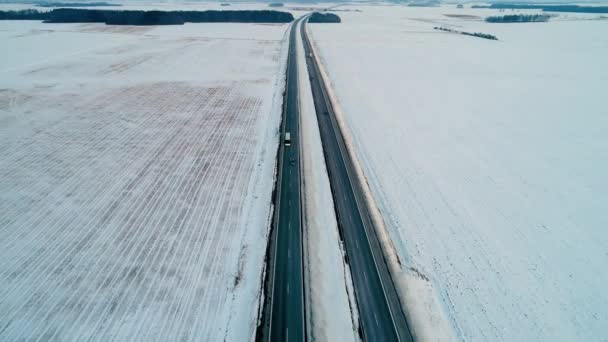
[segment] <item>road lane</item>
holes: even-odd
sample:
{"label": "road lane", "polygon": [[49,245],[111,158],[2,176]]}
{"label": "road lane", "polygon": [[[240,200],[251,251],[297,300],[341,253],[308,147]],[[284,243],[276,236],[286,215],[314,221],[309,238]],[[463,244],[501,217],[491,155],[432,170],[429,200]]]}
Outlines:
{"label": "road lane", "polygon": [[350,268],[358,307],[360,323],[366,341],[412,341],[412,337],[387,266],[383,256],[381,246],[377,238],[362,190],[356,178],[353,165],[337,123],[333,109],[319,71],[305,28],[305,21],[301,26],[301,33],[304,46],[314,101],[336,213]]}
{"label": "road lane", "polygon": [[[303,275],[301,189],[299,130],[299,104],[296,48],[295,43],[299,19],[293,23],[290,31],[286,81],[279,152],[276,206],[271,244],[270,277],[265,319],[262,336],[263,341],[306,341]],[[290,144],[286,142],[286,132],[290,133]]]}

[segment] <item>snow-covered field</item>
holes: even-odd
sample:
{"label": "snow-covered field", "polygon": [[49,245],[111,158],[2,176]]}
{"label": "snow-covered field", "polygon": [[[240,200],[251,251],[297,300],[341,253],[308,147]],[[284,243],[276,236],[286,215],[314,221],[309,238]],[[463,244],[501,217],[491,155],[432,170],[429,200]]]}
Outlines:
{"label": "snow-covered field", "polygon": [[113,27],[100,24],[49,24],[5,21],[0,25],[0,160],[0,340],[125,340],[246,341],[254,334],[266,241],[282,93],[286,25],[222,24],[191,24],[169,27]]}
{"label": "snow-covered field", "polygon": [[[608,206],[608,111],[605,100],[608,77],[608,22],[593,15],[561,15],[548,23],[489,24],[480,20],[499,11],[458,9],[453,5],[434,8],[359,5],[339,7],[351,12],[339,12],[344,23],[333,25],[309,25],[328,72],[357,151],[403,267],[404,279],[417,278],[432,290],[424,292],[438,299],[416,297],[408,306],[422,316],[445,317],[455,339],[478,341],[600,341],[608,339],[608,294],[604,291],[608,280]],[[465,31],[495,34],[499,42],[436,31],[433,26],[443,26]],[[420,286],[407,281],[401,284],[408,292]],[[418,336],[437,337],[432,331],[417,330]]]}

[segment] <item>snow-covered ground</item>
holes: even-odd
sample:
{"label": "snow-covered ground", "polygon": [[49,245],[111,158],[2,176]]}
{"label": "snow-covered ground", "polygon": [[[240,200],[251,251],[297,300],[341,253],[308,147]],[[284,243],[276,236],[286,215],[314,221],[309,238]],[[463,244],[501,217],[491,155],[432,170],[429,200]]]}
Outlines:
{"label": "snow-covered ground", "polygon": [[349,268],[345,264],[335,214],[332,196],[324,158],[309,79],[301,36],[297,30],[297,53],[299,74],[301,131],[302,143],[302,156],[304,195],[304,233],[306,260],[306,280],[307,316],[308,330],[312,340],[321,341],[354,341],[358,338],[357,329],[357,311]]}
{"label": "snow-covered ground", "polygon": [[[608,339],[608,297],[606,293],[608,254],[608,177],[608,113],[604,99],[608,78],[608,20],[590,20],[599,16],[562,14],[548,23],[492,24],[482,22],[483,17],[501,12],[490,10],[457,9],[454,5],[435,8],[360,5],[339,7],[350,12],[340,12],[343,22],[335,25],[309,25],[330,77],[357,152],[401,262],[406,281],[399,285],[409,290],[421,287],[410,280],[428,283],[427,295],[437,296],[437,308],[432,298],[412,298],[407,312],[446,318],[455,339],[479,341],[598,341]],[[433,30],[436,25],[471,32],[481,32],[497,35],[499,42]],[[434,337],[433,331],[418,331],[417,336]]]}
{"label": "snow-covered ground", "polygon": [[246,341],[254,335],[266,242],[282,94],[287,25],[221,24],[191,24],[168,27],[114,27],[101,24],[52,24],[0,21],[0,148],[0,340],[139,340]]}

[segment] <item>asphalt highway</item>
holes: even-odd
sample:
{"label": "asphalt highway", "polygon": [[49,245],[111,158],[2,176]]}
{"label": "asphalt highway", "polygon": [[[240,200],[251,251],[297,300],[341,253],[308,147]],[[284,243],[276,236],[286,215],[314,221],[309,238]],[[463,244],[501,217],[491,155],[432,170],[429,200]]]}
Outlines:
{"label": "asphalt highway", "polygon": [[302,22],[301,32],[317,117],[338,223],[345,246],[348,264],[350,266],[363,336],[366,341],[400,341],[404,342],[413,340],[394,285],[383,255],[381,247],[374,228],[361,186],[357,180],[352,161],[347,150],[323,81],[320,74],[305,28],[306,22]]}
{"label": "asphalt highway", "polygon": [[[268,305],[269,314],[265,315],[267,322],[264,327],[263,340],[268,341],[306,341],[303,277],[301,188],[299,120],[299,103],[296,49],[296,30],[299,19],[293,23],[290,31],[286,86],[284,97],[283,114],[279,152],[276,206],[274,221],[273,236],[271,240],[270,273],[270,286]],[[289,142],[285,139],[289,132]]]}

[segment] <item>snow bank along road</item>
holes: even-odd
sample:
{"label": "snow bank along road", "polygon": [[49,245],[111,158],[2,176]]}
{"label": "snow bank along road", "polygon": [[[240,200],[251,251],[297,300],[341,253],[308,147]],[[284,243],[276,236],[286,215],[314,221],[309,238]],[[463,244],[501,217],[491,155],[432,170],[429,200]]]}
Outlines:
{"label": "snow bank along road", "polygon": [[365,341],[412,341],[412,337],[395,288],[383,256],[382,248],[377,238],[366,202],[355,175],[351,159],[347,151],[320,73],[306,30],[306,22],[300,27],[307,58],[308,69],[321,137],[339,226],[345,245],[348,262],[351,269],[361,326]]}
{"label": "snow bank along road", "polygon": [[260,285],[267,236],[281,98],[286,25],[224,24],[198,24],[170,27],[120,27],[91,24],[45,24],[33,22],[1,22],[0,39],[5,48],[0,57],[0,340],[118,341],[249,341],[256,328]]}
{"label": "snow bank along road", "polygon": [[[286,88],[283,109],[283,121],[281,129],[281,136],[284,140],[279,144],[279,153],[276,206],[269,264],[267,290],[268,297],[265,306],[264,320],[262,330],[263,340],[274,341],[302,341],[306,340],[303,270],[301,186],[300,153],[298,74],[296,51],[296,36],[298,23],[303,19],[299,19],[291,24],[289,43],[289,47],[286,76]],[[285,138],[287,133],[291,134],[289,143]]]}

